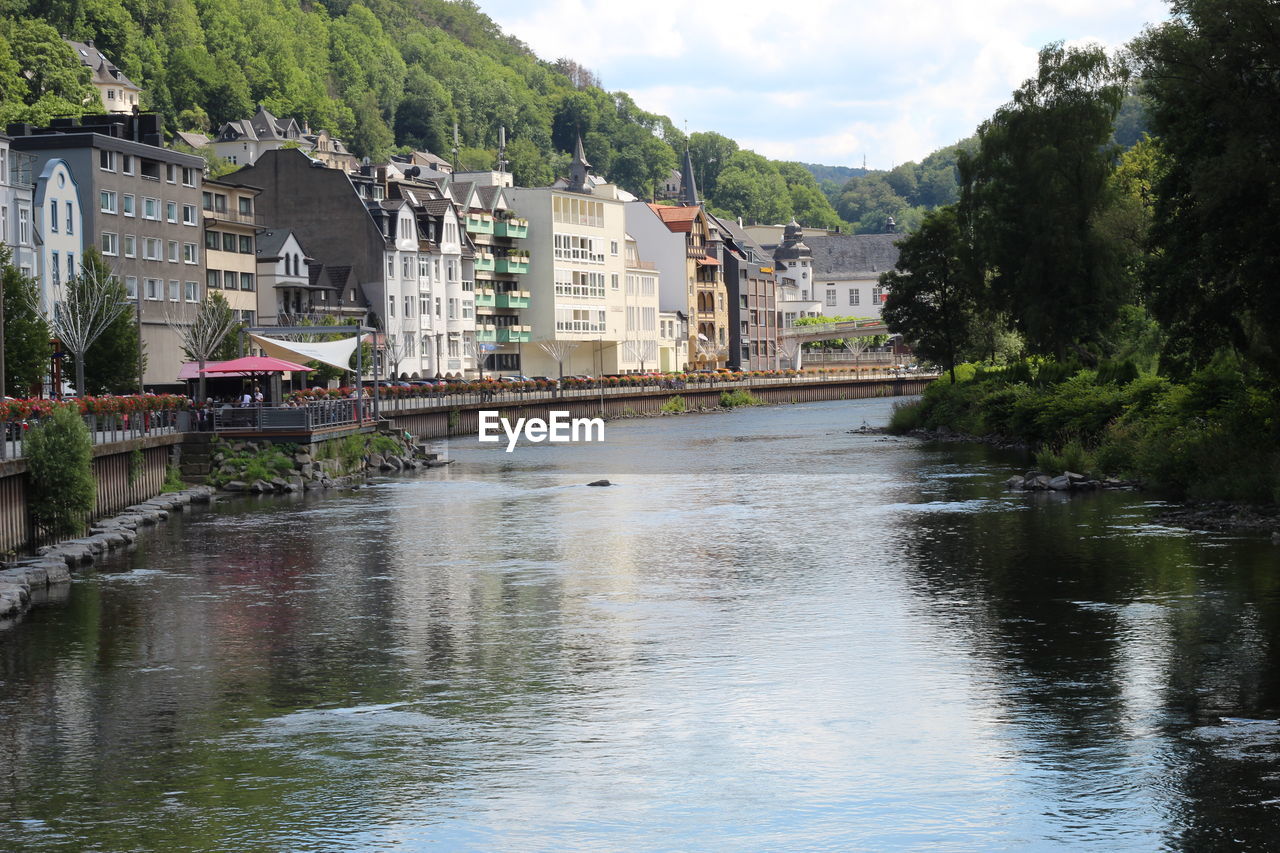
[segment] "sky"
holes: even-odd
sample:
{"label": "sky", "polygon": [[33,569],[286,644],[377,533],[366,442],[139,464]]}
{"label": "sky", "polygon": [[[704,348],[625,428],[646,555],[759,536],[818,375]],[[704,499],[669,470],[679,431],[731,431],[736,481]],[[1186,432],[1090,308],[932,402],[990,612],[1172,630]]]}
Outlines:
{"label": "sky", "polygon": [[505,32],[524,41],[544,60],[567,56],[598,73],[607,91],[626,90],[641,108],[666,115],[687,131],[717,131],[768,157],[834,165],[887,169],[968,137],[1035,71],[1038,49],[1053,41],[1121,47],[1148,25],[1168,19],[1165,0],[810,0],[795,6],[781,0],[480,0],[478,4]]}

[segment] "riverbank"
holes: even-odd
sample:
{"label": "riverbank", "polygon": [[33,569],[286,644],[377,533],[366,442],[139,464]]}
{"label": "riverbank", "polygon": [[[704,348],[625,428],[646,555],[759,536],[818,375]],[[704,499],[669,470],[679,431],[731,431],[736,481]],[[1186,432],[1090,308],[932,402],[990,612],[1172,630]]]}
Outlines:
{"label": "riverbank", "polygon": [[[1063,371],[1049,364],[1042,368],[1046,381],[1037,381],[1026,368],[992,371],[969,365],[959,366],[955,383],[944,377],[930,386],[917,402],[896,407],[887,432],[943,441],[976,441],[1029,453],[1035,470],[1009,479],[1010,488],[1050,488],[1066,491],[1082,483],[1146,488],[1183,504],[1184,509],[1166,515],[1167,522],[1202,529],[1266,530],[1280,524],[1280,405],[1234,364],[1214,364],[1179,384],[1162,377],[1101,375],[1093,370]],[[1048,487],[1043,476],[1057,484]]]}

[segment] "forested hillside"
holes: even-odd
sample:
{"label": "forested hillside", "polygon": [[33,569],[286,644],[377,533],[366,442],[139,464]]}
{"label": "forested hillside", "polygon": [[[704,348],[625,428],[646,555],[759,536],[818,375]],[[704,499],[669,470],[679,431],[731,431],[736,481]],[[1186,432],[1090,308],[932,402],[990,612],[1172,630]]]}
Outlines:
{"label": "forested hillside", "polygon": [[[277,115],[293,117],[342,136],[357,155],[379,160],[399,148],[428,149],[449,157],[455,121],[459,130],[462,164],[470,168],[492,167],[500,126],[508,129],[508,155],[517,183],[544,185],[561,172],[578,133],[596,171],[643,198],[676,167],[688,141],[667,117],[641,110],[625,92],[604,92],[596,76],[570,59],[547,62],[507,35],[470,0],[322,0],[314,3],[295,0],[0,0],[0,120],[45,123],[53,116],[96,110],[86,71],[58,35],[92,41],[145,90],[144,107],[164,113],[168,128],[214,130],[225,121],[249,116],[258,102]],[[710,164],[716,172],[702,188],[712,206],[750,221],[781,222],[795,215],[807,224],[830,226],[840,222],[812,175],[798,164],[778,163],[743,150],[719,134],[693,134],[705,149],[728,154]],[[722,170],[726,177],[719,192],[716,179]]]}

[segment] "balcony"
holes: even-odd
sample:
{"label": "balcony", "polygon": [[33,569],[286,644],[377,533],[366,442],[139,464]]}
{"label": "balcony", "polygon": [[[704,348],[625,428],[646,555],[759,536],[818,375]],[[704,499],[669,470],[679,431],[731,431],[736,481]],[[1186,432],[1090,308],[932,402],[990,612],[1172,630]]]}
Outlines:
{"label": "balcony", "polygon": [[528,221],[524,219],[516,218],[505,220],[500,220],[496,222],[492,233],[496,236],[522,239],[528,236]]}
{"label": "balcony", "polygon": [[255,213],[243,213],[226,209],[204,208],[203,213],[207,224],[230,223],[260,227],[264,226],[265,220],[264,215]]}
{"label": "balcony", "polygon": [[529,259],[528,255],[513,255],[496,258],[495,272],[502,273],[527,273],[529,268]]}
{"label": "balcony", "polygon": [[475,290],[475,305],[478,307],[495,307],[496,292],[490,288],[479,288]]}
{"label": "balcony", "polygon": [[523,325],[512,325],[514,326],[500,327],[497,330],[497,342],[502,343],[524,343],[531,342],[531,326]]}
{"label": "balcony", "polygon": [[491,271],[495,271],[495,257],[490,253],[478,252],[474,260],[474,270],[478,272]]}
{"label": "balcony", "polygon": [[530,304],[530,292],[526,291],[507,291],[497,293],[496,298],[496,307],[519,309],[528,308]]}
{"label": "balcony", "polygon": [[475,340],[481,342],[495,342],[498,340],[497,333],[497,328],[492,324],[477,324],[475,334]]}
{"label": "balcony", "polygon": [[482,234],[491,235],[495,233],[495,225],[493,217],[488,214],[474,214],[468,213],[465,218],[465,227],[468,232],[474,234]]}

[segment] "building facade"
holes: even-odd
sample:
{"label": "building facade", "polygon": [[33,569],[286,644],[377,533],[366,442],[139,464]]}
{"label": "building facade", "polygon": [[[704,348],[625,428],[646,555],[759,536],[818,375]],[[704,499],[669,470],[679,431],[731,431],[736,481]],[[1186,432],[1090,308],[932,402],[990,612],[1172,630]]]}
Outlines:
{"label": "building facade", "polygon": [[257,274],[257,235],[263,223],[262,217],[255,211],[258,188],[223,180],[207,180],[202,191],[202,211],[206,268],[205,279],[207,293],[220,292],[240,321],[251,327],[259,323],[259,302]]}
{"label": "building facade", "polygon": [[177,335],[166,321],[185,311],[182,305],[200,302],[205,278],[201,210],[204,159],[164,148],[161,118],[154,114],[133,115],[90,115],[77,119],[59,119],[47,128],[11,124],[12,147],[32,155],[40,172],[50,160],[62,159],[76,180],[84,246],[99,246],[104,260],[141,307],[141,332],[147,360],[144,382],[148,386],[173,385],[183,358]]}
{"label": "building facade", "polygon": [[358,165],[356,158],[347,150],[342,140],[322,130],[314,132],[305,124],[300,124],[293,118],[277,118],[260,104],[252,117],[225,123],[209,143],[217,156],[239,166],[252,166],[263,153],[288,147],[306,152],[310,157],[329,167],[352,172]]}
{"label": "building facade", "polygon": [[777,306],[777,291],[772,258],[736,222],[714,218],[725,241],[721,257],[724,264],[724,278],[728,298],[730,341],[729,367],[739,370],[769,370],[778,368],[777,332],[779,321]]}
{"label": "building facade", "polygon": [[[45,163],[36,181],[33,202],[33,217],[39,237],[36,271],[40,309],[47,315],[63,284],[79,272],[77,265],[84,256],[84,232],[77,184],[68,164],[60,159],[51,159]],[[104,244],[101,249],[115,248]]]}
{"label": "building facade", "polygon": [[137,112],[140,108],[141,88],[134,83],[94,45],[92,40],[81,42],[65,40],[91,73],[90,81],[99,94],[103,107],[108,113],[129,114]]}
{"label": "building facade", "polygon": [[879,275],[895,268],[900,253],[896,243],[904,235],[895,233],[808,237],[806,241],[812,253],[813,297],[821,303],[821,311],[824,316],[851,316],[879,319],[887,291],[879,282]]}
{"label": "building facade", "polygon": [[33,195],[35,179],[34,158],[29,154],[11,148],[9,137],[0,135],[0,242],[9,248],[12,254],[11,263],[26,276],[35,277],[38,267],[38,260],[36,255],[35,222],[33,211]]}

